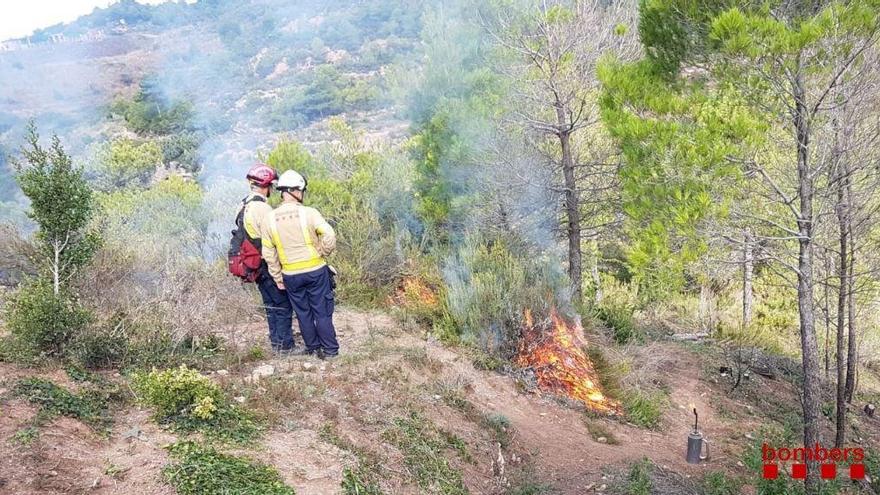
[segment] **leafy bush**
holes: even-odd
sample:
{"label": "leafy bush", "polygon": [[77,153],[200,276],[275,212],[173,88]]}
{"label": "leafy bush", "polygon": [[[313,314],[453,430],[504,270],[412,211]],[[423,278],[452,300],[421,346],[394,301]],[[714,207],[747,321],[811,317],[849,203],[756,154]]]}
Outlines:
{"label": "leafy bush", "polygon": [[628,420],[637,425],[648,428],[655,428],[659,426],[663,411],[668,402],[666,394],[660,391],[648,392],[637,390],[631,390],[623,394],[623,404]]}
{"label": "leafy bush", "polygon": [[210,447],[190,442],[179,442],[168,447],[171,456],[175,461],[163,468],[163,474],[168,482],[182,495],[238,494],[243,495],[295,495],[294,489],[287,486],[274,468],[247,458],[234,456],[222,453]]}
{"label": "leafy bush", "polygon": [[295,169],[308,178],[309,184],[304,203],[319,210],[338,232],[337,252],[329,259],[339,272],[337,292],[341,300],[357,305],[374,305],[383,300],[401,271],[402,260],[394,223],[381,222],[373,199],[380,189],[402,187],[393,181],[384,179],[379,174],[386,170],[383,166],[385,155],[369,148],[353,130],[339,119],[331,125],[342,143],[340,147],[328,150],[322,155],[323,161],[317,160],[297,142],[282,142],[268,155],[267,162],[280,171]]}
{"label": "leafy bush", "polygon": [[35,355],[62,356],[68,351],[67,345],[74,337],[83,332],[91,320],[91,314],[86,310],[78,306],[72,297],[63,292],[56,295],[48,282],[34,281],[18,289],[11,299],[8,308],[7,325],[13,338],[26,355]]}
{"label": "leafy bush", "polygon": [[568,292],[567,283],[564,275],[548,256],[536,255],[528,257],[514,253],[535,253],[529,249],[514,249],[502,239],[485,239],[480,236],[469,236],[447,263],[444,272],[447,285],[447,304],[454,328],[465,341],[478,344],[492,354],[509,357],[515,353],[522,326],[524,309],[529,308],[543,312],[551,305],[564,306],[564,301],[555,300]]}
{"label": "leafy bush", "polygon": [[165,135],[185,131],[190,129],[193,113],[193,109],[190,103],[182,101],[171,101],[164,95],[156,82],[150,78],[142,80],[138,93],[131,100],[119,99],[111,105],[110,110],[112,114],[121,115],[129,129],[141,135]]}
{"label": "leafy bush", "polygon": [[106,144],[100,148],[97,154],[97,170],[99,182],[104,189],[110,189],[134,185],[145,185],[153,174],[158,166],[163,163],[163,154],[160,145],[154,141],[139,142],[131,139],[119,139]]}
{"label": "leafy bush", "polygon": [[597,307],[595,311],[595,316],[611,329],[613,340],[619,344],[625,344],[635,339],[639,338],[638,330],[633,315],[633,310],[623,305],[619,305],[614,303],[606,303]]}
{"label": "leafy bush", "polygon": [[393,427],[383,433],[383,438],[398,447],[404,456],[404,463],[421,489],[451,495],[465,495],[469,493],[462,480],[461,472],[452,467],[444,455],[445,450],[454,446],[449,438],[445,438],[429,420],[413,411],[409,416],[394,418]]}
{"label": "leafy bush", "polygon": [[40,424],[56,416],[61,415],[78,419],[97,430],[104,430],[111,424],[112,420],[109,411],[110,402],[119,398],[118,390],[111,388],[109,390],[87,389],[78,394],[74,394],[48,380],[32,377],[20,380],[15,386],[13,393],[41,407],[35,423]]}
{"label": "leafy bush", "polygon": [[182,365],[180,367],[161,371],[155,370],[148,373],[134,373],[132,381],[133,388],[140,396],[140,401],[155,408],[157,420],[163,423],[170,424],[177,430],[188,432],[199,431],[212,438],[230,441],[245,441],[257,435],[261,428],[252,415],[232,404],[217,384],[197,371]]}

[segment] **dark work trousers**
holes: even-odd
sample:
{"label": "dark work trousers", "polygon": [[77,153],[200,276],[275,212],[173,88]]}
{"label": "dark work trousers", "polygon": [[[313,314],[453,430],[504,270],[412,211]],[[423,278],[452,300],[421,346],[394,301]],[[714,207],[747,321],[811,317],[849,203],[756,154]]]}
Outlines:
{"label": "dark work trousers", "polygon": [[334,295],[331,287],[330,272],[329,267],[325,266],[309,272],[293,275],[283,275],[284,284],[292,305],[297,317],[305,346],[307,351],[323,350],[324,355],[331,356],[338,354],[339,348],[332,319],[334,308]]}
{"label": "dark work trousers", "polygon": [[279,289],[272,277],[266,273],[261,275],[257,283],[266,312],[269,329],[269,338],[273,350],[286,350],[294,347],[294,343],[292,331],[292,319],[293,313],[290,300],[285,291]]}

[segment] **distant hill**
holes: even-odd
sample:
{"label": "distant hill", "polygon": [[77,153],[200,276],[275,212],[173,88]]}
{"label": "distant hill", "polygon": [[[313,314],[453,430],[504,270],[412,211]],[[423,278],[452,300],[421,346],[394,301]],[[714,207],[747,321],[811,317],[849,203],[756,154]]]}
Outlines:
{"label": "distant hill", "polygon": [[[384,88],[384,69],[399,59],[413,56],[421,28],[422,1],[410,0],[372,0],[343,2],[260,0],[203,0],[196,3],[166,3],[152,6],[124,0],[109,7],[97,9],[71,23],[39,29],[30,37],[7,41],[0,45],[0,151],[16,148],[26,120],[35,119],[43,133],[57,132],[75,155],[91,144],[124,131],[108,109],[116,98],[131,98],[145,80],[170,100],[191,102],[198,125],[207,130],[212,146],[204,158],[209,169],[214,157],[229,157],[229,147],[252,153],[254,146],[281,133],[292,133],[307,142],[322,140],[322,122],[329,116],[344,114],[357,125],[377,133],[399,133],[406,125],[395,117]],[[11,190],[8,166],[0,160],[0,191]]]}

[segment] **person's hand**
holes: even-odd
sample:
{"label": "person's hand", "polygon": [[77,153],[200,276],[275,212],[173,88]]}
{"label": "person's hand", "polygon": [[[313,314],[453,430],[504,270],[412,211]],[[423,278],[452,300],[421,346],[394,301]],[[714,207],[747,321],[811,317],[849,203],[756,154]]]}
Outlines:
{"label": "person's hand", "polygon": [[279,290],[286,290],[285,286],[283,282],[280,282],[276,283]]}

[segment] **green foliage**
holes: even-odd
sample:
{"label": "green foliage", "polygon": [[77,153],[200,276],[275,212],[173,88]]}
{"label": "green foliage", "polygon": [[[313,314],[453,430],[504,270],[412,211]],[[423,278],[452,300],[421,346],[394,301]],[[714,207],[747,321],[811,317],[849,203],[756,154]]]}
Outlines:
{"label": "green foliage", "polygon": [[404,457],[404,463],[413,479],[421,489],[431,493],[437,493],[447,495],[463,495],[469,493],[463,482],[461,473],[450,465],[444,454],[446,449],[451,447],[448,437],[445,439],[431,422],[416,412],[412,412],[408,416],[395,418],[392,427],[383,433],[383,438],[399,448]]}
{"label": "green foliage", "polygon": [[742,485],[742,480],[735,479],[728,476],[722,471],[710,472],[705,476],[702,482],[706,495],[736,495],[740,493],[740,488]]}
{"label": "green foliage", "polygon": [[595,311],[596,317],[607,325],[611,330],[614,341],[619,344],[625,344],[640,337],[633,315],[633,309],[622,304],[618,304],[614,299],[606,299],[603,304],[597,307]]}
{"label": "green foliage", "polygon": [[652,462],[646,458],[633,464],[628,475],[626,483],[626,493],[629,495],[651,495],[652,491],[652,482],[651,475],[653,468]]}
{"label": "green foliage", "polygon": [[339,271],[337,293],[340,299],[356,305],[374,306],[384,299],[400,271],[401,260],[397,250],[397,226],[390,222],[381,223],[376,199],[383,191],[405,186],[385,178],[385,174],[390,172],[391,164],[385,163],[389,158],[364,144],[362,138],[341,120],[333,120],[330,124],[341,144],[326,151],[319,162],[298,143],[290,141],[280,142],[267,158],[267,163],[281,171],[294,169],[308,178],[308,187],[305,197],[305,204],[317,208],[337,232],[337,252],[329,260]]}
{"label": "green foliage", "polygon": [[77,269],[87,263],[99,243],[99,238],[86,230],[95,208],[92,192],[84,178],[82,169],[75,167],[62,146],[58,137],[54,135],[50,149],[41,147],[35,125],[30,123],[25,138],[26,144],[21,151],[23,162],[16,163],[17,173],[16,178],[23,192],[30,201],[29,217],[40,226],[36,236],[41,253],[45,259],[39,264],[45,275],[50,276],[56,281],[54,291],[58,293],[61,285],[66,284]]}
{"label": "green foliage", "polygon": [[157,420],[166,424],[171,424],[174,429],[186,432],[200,431],[210,438],[227,441],[243,442],[254,438],[261,430],[259,423],[247,412],[232,404],[217,384],[197,371],[182,365],[180,367],[161,371],[155,369],[148,373],[135,373],[132,378],[132,387],[139,396],[140,401],[154,408]]}
{"label": "green foliage", "polygon": [[149,243],[143,247],[156,246],[161,247],[171,246],[182,252],[187,252],[196,255],[200,253],[204,243],[205,234],[210,221],[209,213],[203,203],[204,194],[198,183],[186,180],[178,176],[172,176],[145,190],[129,188],[98,195],[98,201],[104,213],[101,230],[107,233],[110,238],[127,243],[127,247],[137,243]]}
{"label": "green foliage", "polygon": [[19,351],[22,358],[35,356],[41,354],[49,356],[63,356],[69,351],[68,344],[85,330],[92,317],[88,311],[80,307],[70,295],[65,292],[55,294],[50,282],[37,280],[22,286],[13,294],[8,307],[7,325]]}
{"label": "green foliage", "polygon": [[668,404],[668,398],[666,394],[660,391],[655,391],[651,392],[634,389],[623,392],[623,405],[628,420],[634,424],[647,428],[657,428],[660,424],[663,412]]}
{"label": "green foliage", "polygon": [[341,484],[344,495],[384,495],[379,487],[375,482],[363,479],[363,474],[360,470],[347,467],[343,471],[343,478]]}
{"label": "green foliage", "polygon": [[[445,266],[447,285],[447,304],[454,327],[465,341],[476,343],[491,353],[507,358],[514,354],[521,330],[523,310],[527,308],[543,311],[554,301],[548,299],[548,295],[560,295],[566,292],[567,283],[564,276],[550,259],[524,246],[519,248],[500,239],[487,240],[479,236],[469,236]],[[562,301],[555,301],[560,307],[564,307]]]}
{"label": "green foliage", "polygon": [[200,445],[192,442],[178,442],[168,447],[169,452],[174,461],[163,469],[164,478],[182,495],[204,495],[225,494],[248,495],[295,495],[294,489],[287,486],[274,468],[250,459],[221,453],[209,446]]}
{"label": "green foliage", "polygon": [[163,161],[163,150],[156,141],[148,141],[140,142],[130,139],[119,139],[106,144],[99,151],[97,155],[99,180],[104,188],[114,189],[131,185],[145,185],[157,168]]}
{"label": "green foliage", "polygon": [[121,115],[130,129],[140,135],[145,136],[167,135],[190,130],[191,122],[193,115],[193,109],[191,103],[180,101],[171,101],[163,95],[158,85],[154,80],[147,78],[142,81],[138,93],[130,100],[121,99],[114,102],[110,109],[111,113]]}
{"label": "green foliage", "polygon": [[92,388],[88,388],[78,394],[72,393],[50,381],[40,378],[31,377],[20,380],[15,385],[13,393],[18,396],[26,399],[40,408],[36,421],[37,425],[41,424],[59,415],[75,418],[87,424],[97,431],[104,431],[113,422],[109,409],[111,402],[120,398],[118,390],[111,388],[104,390]]}
{"label": "green foliage", "polygon": [[289,90],[273,107],[271,118],[277,129],[291,129],[324,118],[340,114],[346,111],[367,110],[373,107],[379,96],[377,87],[364,80],[342,74],[333,65],[323,64],[310,73],[304,85]]}

